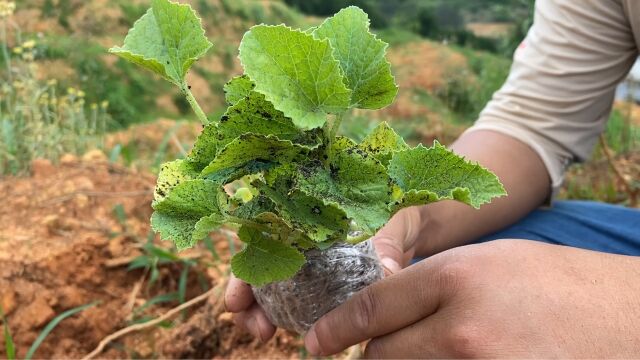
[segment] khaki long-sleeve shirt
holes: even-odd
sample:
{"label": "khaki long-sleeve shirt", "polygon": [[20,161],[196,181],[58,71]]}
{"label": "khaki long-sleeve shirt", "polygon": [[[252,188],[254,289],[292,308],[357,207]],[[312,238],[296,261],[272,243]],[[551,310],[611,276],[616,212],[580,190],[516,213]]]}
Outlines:
{"label": "khaki long-sleeve shirt", "polygon": [[523,42],[514,54],[514,60],[508,79],[483,110],[474,126],[467,131],[493,130],[513,137],[529,145],[541,158],[549,172],[554,194],[561,185],[566,168],[572,161],[583,161],[589,157],[600,133],[604,130],[613,102],[616,85],[625,78],[637,57],[640,46],[640,0],[536,0],[534,23]]}

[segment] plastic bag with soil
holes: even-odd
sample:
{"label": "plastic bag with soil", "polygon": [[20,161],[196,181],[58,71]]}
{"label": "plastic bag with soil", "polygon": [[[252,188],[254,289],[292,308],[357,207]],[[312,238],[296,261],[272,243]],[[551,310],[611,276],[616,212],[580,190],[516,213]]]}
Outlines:
{"label": "plastic bag with soil", "polygon": [[292,278],[284,281],[274,282],[261,287],[253,288],[253,292],[257,301],[262,307],[274,325],[302,334],[308,330],[318,318],[344,302],[356,292],[375,282],[383,277],[383,269],[370,240],[356,245],[344,244],[337,244],[325,250],[315,249],[304,252],[307,261],[300,271]]}

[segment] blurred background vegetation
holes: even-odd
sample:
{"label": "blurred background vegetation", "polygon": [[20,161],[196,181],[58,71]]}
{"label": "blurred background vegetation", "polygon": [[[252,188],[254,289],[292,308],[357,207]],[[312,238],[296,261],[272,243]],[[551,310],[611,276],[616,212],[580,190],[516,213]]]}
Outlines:
{"label": "blurred background vegetation", "polygon": [[[64,152],[80,153],[90,148],[100,148],[116,161],[153,170],[164,160],[187,152],[197,129],[189,108],[181,95],[164,82],[107,53],[107,48],[122,41],[128,29],[148,8],[148,0],[24,0],[17,3],[15,11],[2,17],[0,69],[0,174],[27,174],[30,158],[48,157],[55,161]],[[401,89],[396,104],[380,112],[354,112],[341,131],[358,139],[379,120],[386,120],[414,142],[451,141],[472,123],[508,74],[512,55],[533,21],[533,0],[396,0],[189,0],[201,17],[215,47],[206,58],[197,64],[189,79],[195,94],[210,114],[217,117],[223,109],[222,85],[232,76],[241,72],[236,49],[245,30],[257,23],[280,24],[307,28],[348,5],[360,6],[369,14],[375,33],[390,44],[389,56]],[[596,148],[593,162],[576,167],[581,176],[570,177],[563,196],[628,203],[628,190],[639,187],[634,170],[624,165],[622,177],[611,172],[604,153]],[[621,99],[615,106],[605,140],[614,160],[623,157],[633,166],[639,137],[636,103],[627,104]]]}

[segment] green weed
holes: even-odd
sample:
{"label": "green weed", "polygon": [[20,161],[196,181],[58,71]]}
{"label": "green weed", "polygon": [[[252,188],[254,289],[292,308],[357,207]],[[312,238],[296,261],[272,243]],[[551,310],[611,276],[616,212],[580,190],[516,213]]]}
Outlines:
{"label": "green weed", "polygon": [[628,152],[637,148],[640,144],[640,127],[634,126],[627,115],[616,109],[614,109],[609,118],[606,129],[605,134],[608,146],[616,153],[620,154]]}
{"label": "green weed", "polygon": [[[58,324],[67,318],[83,311],[98,304],[98,302],[94,302],[87,304],[70,309],[58,315],[47,324],[39,334],[28,350],[24,358],[26,360],[31,360],[40,346],[51,332],[58,326]],[[16,358],[16,351],[15,344],[9,329],[7,320],[1,308],[0,311],[0,317],[3,322],[4,331],[5,349],[7,359],[12,360]]]}
{"label": "green weed", "polygon": [[22,41],[18,36],[15,40],[16,45],[9,50],[6,29],[9,20],[5,17],[0,20],[0,41],[6,70],[0,74],[0,174],[22,174],[26,172],[32,160],[36,158],[44,158],[56,161],[64,153],[81,153],[91,148],[100,148],[107,125],[110,120],[107,112],[108,102],[93,102],[87,107],[85,90],[69,87],[63,92],[55,80],[43,81],[37,78],[39,49],[38,44],[33,40]]}

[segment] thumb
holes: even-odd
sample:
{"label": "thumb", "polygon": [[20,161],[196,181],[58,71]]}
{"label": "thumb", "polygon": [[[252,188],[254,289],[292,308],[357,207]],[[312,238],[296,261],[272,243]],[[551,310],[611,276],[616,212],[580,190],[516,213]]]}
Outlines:
{"label": "thumb", "polygon": [[373,237],[372,241],[385,271],[386,276],[394,274],[402,270],[403,252],[401,240],[397,240],[380,233]]}
{"label": "thumb", "polygon": [[392,217],[389,221],[372,239],[374,245],[383,265],[385,268],[387,275],[399,272],[404,266],[404,264],[409,262],[413,256],[415,250],[413,244],[415,240],[409,238],[414,231],[420,223],[420,214],[418,208],[407,208],[402,210]]}

